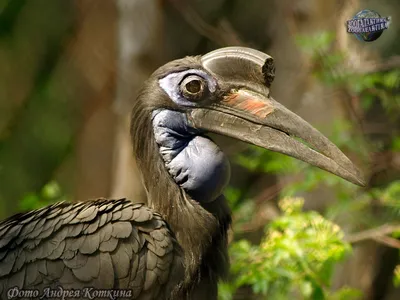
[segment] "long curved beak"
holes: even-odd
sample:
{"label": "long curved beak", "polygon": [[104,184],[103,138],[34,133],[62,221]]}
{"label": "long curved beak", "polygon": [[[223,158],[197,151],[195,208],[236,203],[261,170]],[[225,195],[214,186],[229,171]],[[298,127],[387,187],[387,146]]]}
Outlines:
{"label": "long curved beak", "polygon": [[[291,156],[332,173],[360,186],[364,186],[365,182],[361,174],[353,163],[331,142],[322,134],[299,116],[292,112],[269,96],[269,86],[273,78],[273,68],[269,55],[247,48],[231,47],[217,50],[206,55],[202,62],[205,68],[219,77],[236,76],[232,81],[243,80],[248,72],[253,70],[248,79],[254,83],[254,78],[263,78],[265,81],[263,85],[251,84],[243,87],[229,89],[220,101],[207,107],[193,109],[189,111],[188,119],[192,126],[206,131],[228,136],[277,152]],[[234,73],[232,70],[239,60],[240,67]],[[226,67],[227,62],[230,67]]]}

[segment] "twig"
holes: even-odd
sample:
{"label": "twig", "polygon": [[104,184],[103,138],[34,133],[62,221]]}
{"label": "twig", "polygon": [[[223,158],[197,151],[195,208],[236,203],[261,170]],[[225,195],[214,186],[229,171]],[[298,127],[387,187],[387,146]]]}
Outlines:
{"label": "twig", "polygon": [[[370,229],[356,233],[350,234],[345,237],[345,241],[346,241],[353,244],[367,240],[371,239],[389,245],[389,243],[393,243],[393,241],[389,241],[385,238],[389,238],[385,235],[398,231],[400,231],[400,224],[386,224],[376,228]],[[382,237],[386,237],[383,239],[386,241],[383,241]],[[390,239],[392,240],[396,240],[391,238]]]}
{"label": "twig", "polygon": [[367,63],[363,65],[368,66],[368,67],[357,70],[355,70],[356,73],[363,74],[368,74],[373,73],[386,71],[398,68],[400,67],[400,56],[396,55],[391,57],[384,62],[380,63]]}
{"label": "twig", "polygon": [[248,222],[242,225],[239,232],[241,233],[256,232],[259,230],[263,229],[266,225],[267,224],[272,221],[279,217],[280,213],[279,209],[272,204],[265,204],[257,208],[258,210],[253,218]]}
{"label": "twig", "polygon": [[205,37],[214,42],[220,46],[244,45],[244,44],[230,25],[227,20],[222,20],[219,25],[219,27],[215,27],[207,23],[186,1],[182,0],[168,0],[181,14],[187,23],[195,30],[201,35]]}
{"label": "twig", "polygon": [[394,238],[387,236],[381,236],[373,238],[376,241],[390,247],[400,249],[400,241]]}
{"label": "twig", "polygon": [[260,203],[271,200],[275,197],[288,185],[296,183],[302,180],[303,176],[302,174],[302,170],[301,169],[298,173],[298,174],[288,177],[283,177],[279,179],[279,182],[263,190],[260,195],[255,199],[256,203]]}
{"label": "twig", "polygon": [[263,190],[260,195],[256,198],[256,203],[260,204],[266,201],[269,201],[275,198],[282,190],[283,189],[286,182],[283,183],[279,182]]}

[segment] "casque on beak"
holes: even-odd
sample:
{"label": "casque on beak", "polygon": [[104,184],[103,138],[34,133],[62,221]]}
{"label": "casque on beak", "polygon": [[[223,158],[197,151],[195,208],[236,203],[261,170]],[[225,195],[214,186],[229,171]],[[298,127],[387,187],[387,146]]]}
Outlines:
{"label": "casque on beak", "polygon": [[330,172],[360,186],[364,186],[365,182],[361,174],[355,166],[338,148],[316,129],[300,117],[269,96],[269,89],[274,77],[273,59],[268,55],[253,49],[238,47],[229,47],[210,52],[202,57],[202,64],[204,68],[225,84],[225,93],[220,100],[206,107],[191,109],[188,113],[188,119],[192,126],[206,131],[228,136],[277,152],[291,156]]}

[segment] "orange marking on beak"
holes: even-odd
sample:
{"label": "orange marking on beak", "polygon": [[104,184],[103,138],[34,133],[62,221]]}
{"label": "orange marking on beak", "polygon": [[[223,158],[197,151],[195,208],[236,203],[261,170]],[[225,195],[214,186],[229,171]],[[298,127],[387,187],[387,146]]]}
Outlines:
{"label": "orange marking on beak", "polygon": [[238,109],[244,111],[248,112],[256,116],[262,118],[264,118],[275,110],[273,108],[267,101],[258,99],[256,96],[246,92],[240,92],[238,93],[233,93],[225,97],[223,101],[224,104]]}

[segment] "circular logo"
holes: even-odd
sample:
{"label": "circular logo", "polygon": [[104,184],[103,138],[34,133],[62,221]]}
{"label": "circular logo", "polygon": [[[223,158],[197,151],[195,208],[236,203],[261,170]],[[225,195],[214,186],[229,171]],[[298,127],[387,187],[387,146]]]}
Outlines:
{"label": "circular logo", "polygon": [[356,36],[358,40],[366,42],[370,42],[374,41],[380,37],[384,30],[388,27],[380,23],[386,18],[382,18],[379,13],[372,10],[365,9],[357,13],[349,22],[356,27],[360,29],[351,32]]}

